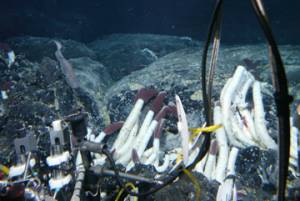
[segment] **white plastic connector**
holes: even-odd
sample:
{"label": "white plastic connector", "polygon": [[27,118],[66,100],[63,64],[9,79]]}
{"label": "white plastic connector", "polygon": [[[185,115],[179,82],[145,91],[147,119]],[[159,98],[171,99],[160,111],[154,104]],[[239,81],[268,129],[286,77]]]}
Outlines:
{"label": "white plastic connector", "polygon": [[52,122],[52,127],[54,131],[62,131],[62,129],[61,120],[56,120]]}
{"label": "white plastic connector", "polygon": [[73,177],[69,174],[64,177],[56,178],[51,178],[49,181],[49,186],[51,190],[55,189],[59,189],[68,184],[69,184],[72,178]]}
{"label": "white plastic connector", "polygon": [[[26,167],[26,164],[25,163],[23,164],[18,165],[14,166],[11,166],[9,172],[9,177],[11,178],[23,175]],[[31,159],[30,159],[29,163],[29,167],[31,168],[35,166],[36,162],[37,161],[33,158]]]}
{"label": "white plastic connector", "polygon": [[62,154],[58,155],[51,156],[47,157],[46,161],[48,165],[48,166],[53,167],[51,166],[56,166],[68,161],[69,161],[70,157],[70,153],[67,151],[63,152]]}
{"label": "white plastic connector", "polygon": [[9,176],[10,178],[22,175],[23,174],[25,170],[25,166],[27,165],[24,164],[20,164],[22,165],[12,166],[11,165],[9,172]]}

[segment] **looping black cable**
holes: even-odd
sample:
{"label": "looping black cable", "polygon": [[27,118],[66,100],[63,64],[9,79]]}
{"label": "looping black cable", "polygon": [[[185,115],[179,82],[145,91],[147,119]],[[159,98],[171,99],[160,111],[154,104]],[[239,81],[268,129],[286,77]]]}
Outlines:
{"label": "looping black cable", "polygon": [[[213,76],[215,70],[214,69],[216,64],[217,56],[219,45],[220,44],[215,41],[220,39],[220,33],[222,17],[223,0],[216,0],[215,6],[209,28],[202,56],[201,69],[201,81],[203,101],[204,113],[206,122],[208,126],[212,124],[211,96]],[[191,170],[194,168],[198,161],[201,161],[205,155],[208,151],[210,146],[210,134],[204,132],[204,138],[200,146],[199,144],[200,150],[196,158],[192,164],[187,168]],[[214,35],[214,47],[212,51],[212,56],[210,69],[209,82],[209,87],[207,93],[206,70],[206,65],[209,47],[211,39]]]}
{"label": "looping black cable", "polygon": [[285,201],[285,192],[287,180],[289,161],[290,135],[290,113],[289,104],[292,99],[288,92],[288,85],[285,70],[283,64],[277,45],[273,36],[271,28],[265,11],[261,0],[251,0],[254,9],[269,46],[269,60],[271,65],[272,71],[272,76],[273,86],[275,89],[275,101],[277,109],[277,113],[279,126],[279,160],[278,191],[277,195],[278,197],[278,201]]}
{"label": "looping black cable", "polygon": [[127,188],[121,179],[119,175],[119,173],[118,169],[117,169],[113,158],[112,157],[111,153],[107,149],[103,149],[102,152],[103,154],[107,156],[107,158],[110,163],[112,168],[115,173],[115,178],[119,186],[123,188],[127,194],[134,196],[136,196],[141,197],[150,195],[160,190],[166,186],[172,183],[176,178],[182,174],[182,171],[180,171],[170,176],[163,184],[155,186],[146,192],[141,192],[139,193],[133,192]]}

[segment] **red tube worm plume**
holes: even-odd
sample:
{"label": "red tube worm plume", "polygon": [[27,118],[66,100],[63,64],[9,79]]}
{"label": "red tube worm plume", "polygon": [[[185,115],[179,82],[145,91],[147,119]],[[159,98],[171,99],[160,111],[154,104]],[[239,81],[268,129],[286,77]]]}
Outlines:
{"label": "red tube worm plume", "polygon": [[155,120],[158,121],[159,121],[163,118],[168,114],[172,114],[176,115],[177,114],[176,110],[176,106],[175,108],[172,106],[163,106],[161,110],[159,112],[155,117]]}
{"label": "red tube worm plume", "polygon": [[125,123],[122,121],[118,121],[120,122],[116,122],[111,124],[102,131],[107,135],[111,134],[115,132],[120,129],[123,125]]}
{"label": "red tube worm plume", "polygon": [[144,100],[145,103],[149,101],[152,98],[157,95],[158,92],[156,90],[147,88],[143,88],[139,90],[135,98],[135,100],[136,102],[139,98],[140,99]]}
{"label": "red tube worm plume", "polygon": [[151,110],[155,113],[159,112],[162,107],[164,103],[165,95],[166,97],[166,92],[162,91],[163,92],[159,92],[159,93],[154,100],[151,106],[150,110]]}
{"label": "red tube worm plume", "polygon": [[162,132],[163,128],[165,124],[165,120],[163,117],[159,122],[159,123],[154,132],[154,138],[160,138],[160,136]]}
{"label": "red tube worm plume", "polygon": [[176,105],[172,104],[171,103],[168,107],[168,114],[171,114],[177,117],[177,110]]}
{"label": "red tube worm plume", "polygon": [[166,116],[168,110],[168,106],[163,106],[162,108],[155,117],[155,120],[158,122],[164,117]]}

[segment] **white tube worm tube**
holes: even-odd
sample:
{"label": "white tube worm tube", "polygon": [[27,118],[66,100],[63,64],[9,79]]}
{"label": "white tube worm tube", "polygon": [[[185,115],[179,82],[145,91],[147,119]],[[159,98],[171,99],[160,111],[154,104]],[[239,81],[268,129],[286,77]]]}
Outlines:
{"label": "white tube worm tube", "polygon": [[216,201],[237,201],[237,192],[235,183],[234,179],[230,178],[231,179],[227,179],[219,186],[216,198]]}
{"label": "white tube worm tube", "polygon": [[117,164],[120,163],[122,164],[125,163],[125,162],[121,160],[117,160],[117,159],[122,158],[123,155],[128,153],[128,152],[132,153],[131,152],[133,148],[132,144],[133,144],[136,137],[138,131],[139,125],[138,121],[137,121],[130,133],[129,136],[129,137],[122,147],[120,149],[116,149],[114,153],[114,157],[116,161]]}
{"label": "white tube worm tube", "polygon": [[156,128],[154,132],[153,146],[153,152],[151,156],[147,159],[145,165],[154,164],[155,161],[159,161],[160,142],[160,137],[162,133],[165,122],[165,119],[163,118],[159,121],[159,125]]}
{"label": "white tube worm tube", "polygon": [[157,172],[162,173],[160,172],[165,172],[169,166],[170,160],[168,153],[167,155],[166,153],[163,164],[161,165],[159,165],[159,160],[157,160],[154,162],[154,166]]}
{"label": "white tube worm tube", "polygon": [[154,158],[158,159],[159,157],[160,143],[160,139],[158,138],[154,138],[153,143],[153,153],[157,156]]}
{"label": "white tube worm tube", "polygon": [[[155,114],[156,113],[160,111],[163,105],[163,102],[166,95],[166,92],[162,91],[156,97],[151,106],[151,107],[147,113],[137,136],[132,143],[132,147],[136,148],[141,145],[139,143],[143,140],[148,129],[152,121]],[[122,164],[125,164],[129,162],[132,155],[131,156],[131,152],[126,152],[120,160],[122,161]],[[141,155],[138,156],[141,158]]]}
{"label": "white tube worm tube", "polygon": [[[138,147],[134,147],[134,148],[136,151],[139,158],[141,158],[141,157],[143,154],[151,137],[152,136],[155,129],[158,124],[159,123],[155,120],[152,120],[152,121],[147,131],[144,135],[144,138],[139,141],[136,141],[136,145],[140,145]],[[129,163],[126,168],[126,171],[129,171],[134,165],[133,161],[130,162]],[[131,160],[131,158],[129,158],[129,162]],[[124,165],[125,167],[125,162]]]}
{"label": "white tube worm tube", "polygon": [[148,144],[150,139],[158,125],[159,125],[159,121],[168,113],[173,113],[174,111],[174,107],[170,106],[163,106],[155,117],[152,121],[147,131],[144,133],[142,138],[137,140],[135,145],[134,150],[136,150],[136,152],[139,158],[142,156]]}
{"label": "white tube worm tube", "polygon": [[242,83],[244,83],[246,80],[245,74],[246,70],[242,66],[238,66],[230,83],[228,87],[226,87],[226,91],[223,94],[221,102],[223,117],[223,122],[230,144],[231,144],[238,147],[244,147],[244,145],[236,140],[236,139],[233,132],[232,131],[231,121],[230,121],[233,115],[232,111],[231,110],[231,104],[234,99],[234,97]]}
{"label": "white tube worm tube", "polygon": [[239,142],[243,144],[245,146],[252,146],[256,145],[256,144],[253,139],[252,134],[246,129],[247,125],[246,119],[242,116],[242,114],[241,110],[243,111],[247,105],[246,102],[246,96],[250,88],[254,81],[255,80],[253,76],[243,68],[242,67],[244,77],[243,82],[241,82],[239,87],[236,91],[236,93],[233,99],[233,107],[237,107],[236,108],[237,111],[232,114],[231,123],[233,134]]}
{"label": "white tube worm tube", "polygon": [[[143,140],[144,136],[152,121],[155,113],[151,110],[149,110],[146,115],[143,122],[141,127],[136,137],[133,142],[132,147],[136,147],[140,145],[138,144]],[[131,151],[129,152],[128,150],[120,159],[121,162],[122,160],[122,164],[126,162],[130,161],[131,157]]]}
{"label": "white tube worm tube", "polygon": [[217,148],[218,144],[217,146],[217,142],[216,140],[212,140],[211,142],[210,149],[207,160],[205,166],[204,171],[204,175],[208,178],[206,179],[211,180],[212,178],[212,174],[214,171],[216,167],[216,160]]}
{"label": "white tube worm tube", "polygon": [[[246,98],[248,92],[250,88],[253,84],[255,80],[252,74],[246,71],[244,75],[248,78],[247,79],[243,85],[242,84],[240,92],[238,92],[234,102],[239,111],[237,112],[242,116],[235,115],[233,119],[237,121],[232,122],[236,128],[235,129],[236,133],[235,134],[240,142],[247,146],[251,146],[258,145],[257,140],[254,124],[253,118],[251,116],[250,111],[245,107],[247,107]],[[242,123],[237,123],[240,122]]]}
{"label": "white tube worm tube", "polygon": [[126,172],[130,171],[135,165],[133,161],[130,161],[128,165],[126,167]]}
{"label": "white tube worm tube", "polygon": [[276,150],[278,147],[274,140],[271,138],[266,127],[265,116],[262,99],[261,91],[260,87],[260,83],[257,81],[255,81],[253,85],[253,92],[254,112],[254,117],[255,127],[257,135],[260,139],[260,140],[267,148]]}
{"label": "white tube worm tube", "polygon": [[291,132],[290,139],[290,155],[289,162],[293,167],[298,168],[298,133],[298,129],[292,125],[293,120],[292,119],[290,120],[291,124]]}
{"label": "white tube worm tube", "polygon": [[[237,194],[235,182],[233,178],[229,177],[227,177],[225,181],[219,186],[216,198],[216,201],[236,201],[237,199]],[[233,146],[230,152],[227,167],[227,176],[231,175],[235,175],[235,166],[236,160],[238,153],[238,148],[234,147]]]}
{"label": "white tube worm tube", "polygon": [[235,165],[239,150],[238,148],[234,147],[232,147],[230,152],[227,166],[227,176],[230,175],[235,175]]}
{"label": "white tube worm tube", "polygon": [[249,90],[249,89],[253,84],[255,80],[253,76],[248,72],[245,70],[244,74],[245,76],[246,77],[244,82],[239,86],[240,90],[238,90],[234,100],[234,104],[239,106],[240,107],[245,107],[246,105],[246,96]]}
{"label": "white tube worm tube", "polygon": [[227,90],[230,85],[232,78],[229,78],[225,84],[222,90],[221,89],[220,100],[222,102],[224,102],[224,95],[225,95]]}
{"label": "white tube worm tube", "polygon": [[247,125],[244,125],[243,128],[243,132],[247,133],[248,135],[259,147],[262,146],[258,136],[255,130],[255,125],[254,120],[251,114],[251,113],[248,109],[244,109],[240,111],[243,116],[245,122],[243,123]]}
{"label": "white tube worm tube", "polygon": [[135,124],[140,115],[142,108],[144,104],[144,100],[142,99],[138,99],[130,113],[126,120],[117,137],[113,145],[111,150],[118,149],[119,149],[126,140],[128,136]]}
{"label": "white tube worm tube", "polygon": [[198,172],[199,173],[203,173],[204,172],[204,168],[207,160],[208,152],[203,158],[202,160],[198,162],[194,169],[194,171]]}
{"label": "white tube worm tube", "polygon": [[156,154],[153,153],[153,154],[148,157],[149,158],[144,158],[143,164],[145,165],[149,165],[154,164],[154,163],[156,160]]}
{"label": "white tube worm tube", "polygon": [[182,146],[183,160],[185,166],[187,166],[188,161],[189,157],[189,144],[190,134],[188,130],[188,125],[185,112],[181,101],[178,95],[175,95],[177,112],[178,118],[177,127],[178,125],[178,130],[180,134],[182,142]]}
{"label": "white tube worm tube", "polygon": [[137,136],[136,141],[139,141],[143,138],[144,132],[145,134],[150,125],[152,120],[153,120],[154,116],[155,113],[153,111],[149,110],[147,113],[145,118],[142,124]]}
{"label": "white tube worm tube", "polygon": [[142,157],[143,157],[147,158],[151,156],[149,155],[152,155],[153,151],[153,147],[152,147],[148,149],[143,153]]}
{"label": "white tube worm tube", "polygon": [[158,138],[154,138],[153,143],[153,150],[152,154],[148,157],[144,164],[147,165],[154,164],[155,161],[159,159],[159,152],[160,140]]}
{"label": "white tube worm tube", "polygon": [[152,120],[152,121],[148,129],[143,138],[144,139],[140,139],[142,140],[136,143],[139,144],[138,149],[137,147],[137,152],[139,157],[142,156],[142,155],[144,152],[150,139],[154,132],[154,131],[158,124],[158,121],[156,120]]}
{"label": "white tube worm tube", "polygon": [[232,131],[237,140],[245,146],[255,146],[256,144],[251,138],[251,136],[247,135],[247,132],[243,132],[242,128],[244,127],[243,123],[241,121],[243,120],[240,120],[238,114],[234,114],[232,117],[231,121]]}
{"label": "white tube worm tube", "polygon": [[[215,131],[216,135],[216,139],[218,143],[219,149],[216,167],[215,174],[215,178],[218,182],[222,183],[225,177],[227,162],[228,161],[229,149],[227,141],[227,139],[225,131],[223,127],[221,127]],[[214,109],[214,124],[223,124],[222,120],[222,116],[221,107],[217,104]]]}
{"label": "white tube worm tube", "polygon": [[222,183],[224,181],[226,173],[226,167],[228,160],[229,155],[229,151],[228,147],[222,146],[220,146],[219,149],[219,153],[217,159],[217,163],[216,165],[214,177],[211,179],[214,179],[220,183]]}
{"label": "white tube worm tube", "polygon": [[122,128],[123,124],[123,122],[121,121],[117,122],[115,122],[110,124],[110,125],[105,128],[104,129],[104,130],[99,133],[97,137],[94,136],[96,135],[92,135],[91,140],[92,141],[96,143],[101,143],[104,139],[107,136],[112,134],[121,128]]}
{"label": "white tube worm tube", "polygon": [[192,150],[190,150],[191,154],[190,152],[189,159],[187,165],[188,166],[192,164],[195,160],[198,155],[198,154],[200,150],[198,147],[196,148],[195,148]]}

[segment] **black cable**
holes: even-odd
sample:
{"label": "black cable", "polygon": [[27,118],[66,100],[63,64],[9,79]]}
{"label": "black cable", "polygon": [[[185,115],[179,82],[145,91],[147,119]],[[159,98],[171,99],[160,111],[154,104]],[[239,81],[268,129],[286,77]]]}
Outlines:
{"label": "black cable", "polygon": [[[214,9],[207,36],[202,56],[201,69],[201,79],[202,91],[204,110],[205,119],[207,123],[207,125],[211,125],[212,123],[212,116],[210,103],[211,101],[208,96],[207,92],[206,71],[206,65],[208,53],[209,46],[212,36],[217,34],[217,36],[219,36],[221,23],[222,16],[222,12],[223,0],[216,0],[216,4]],[[198,161],[201,161],[205,155],[208,151],[210,146],[210,134],[204,132],[204,138],[202,143],[200,146],[200,150],[196,158],[193,163],[189,166],[186,168],[190,170],[194,168]]]}
{"label": "black cable", "polygon": [[[219,49],[220,45],[221,33],[222,13],[222,9],[221,7],[216,20],[214,23],[213,33],[213,43],[211,56],[211,60],[209,70],[209,77],[207,89],[208,91],[207,90],[208,106],[210,108],[212,108],[212,94],[213,82],[216,66]],[[210,111],[209,118],[211,118],[211,124],[212,122],[212,111]]]}
{"label": "black cable", "polygon": [[272,32],[268,19],[261,0],[252,0],[252,5],[258,18],[259,22],[267,40],[269,47],[269,58],[272,70],[272,76],[273,86],[275,90],[274,96],[277,109],[277,113],[279,125],[279,169],[278,182],[279,180],[278,189],[278,201],[285,201],[285,192],[287,180],[289,160],[290,136],[290,114],[289,105],[293,98],[288,94],[288,85],[284,68],[278,48],[274,38]]}
{"label": "black cable", "polygon": [[160,190],[171,183],[179,176],[183,173],[182,171],[178,171],[177,173],[173,175],[162,184],[155,187],[145,192],[139,193],[133,192],[129,190],[128,189],[124,184],[119,175],[119,172],[117,168],[113,158],[111,154],[108,149],[103,149],[102,151],[104,155],[106,155],[108,160],[110,163],[112,168],[115,173],[115,177],[117,182],[121,188],[122,187],[125,191],[125,192],[129,194],[129,195],[141,197],[142,196],[147,196],[152,194]]}
{"label": "black cable", "polygon": [[218,36],[220,29],[221,14],[222,10],[223,0],[216,0],[216,4],[210,24],[209,28],[208,33],[204,47],[201,64],[201,78],[202,92],[204,105],[204,109],[205,119],[208,124],[211,123],[211,108],[209,102],[211,101],[210,98],[212,97],[208,97],[207,89],[206,72],[206,65],[207,61],[208,51],[212,36],[217,34]]}

